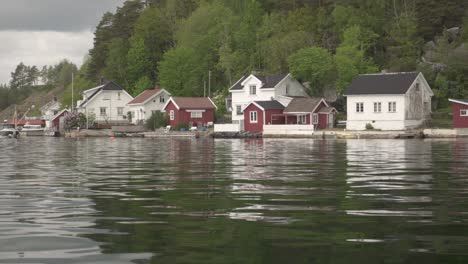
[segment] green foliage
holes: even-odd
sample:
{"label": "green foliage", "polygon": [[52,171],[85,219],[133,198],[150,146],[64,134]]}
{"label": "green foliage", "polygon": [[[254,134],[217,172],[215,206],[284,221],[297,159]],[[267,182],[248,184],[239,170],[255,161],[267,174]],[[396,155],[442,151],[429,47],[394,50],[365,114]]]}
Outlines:
{"label": "green foliage", "polygon": [[326,49],[316,47],[302,49],[291,55],[288,60],[291,73],[296,78],[300,80],[309,82],[311,86],[313,94],[319,94],[322,90],[324,86],[328,84],[331,79],[333,73],[334,67],[333,59],[330,53]]}
{"label": "green foliage", "polygon": [[[131,47],[128,53],[127,60],[128,60],[127,77],[128,78],[130,87],[134,87],[141,78],[150,76],[155,69],[152,68],[153,63],[151,61],[151,57],[148,49],[147,49],[143,39],[133,39],[132,42]],[[129,88],[130,92],[133,94],[132,88]]]}
{"label": "green foliage", "polygon": [[153,131],[159,128],[163,128],[167,126],[169,124],[168,121],[167,116],[166,114],[159,111],[157,111],[152,113],[151,117],[148,120],[147,119],[145,124],[146,128]]}
{"label": "green foliage", "polygon": [[365,127],[367,131],[368,130],[373,130],[374,128],[372,124],[371,123],[367,123]]}
{"label": "green foliage", "polygon": [[127,62],[128,42],[120,38],[113,38],[109,44],[108,49],[109,54],[105,61],[105,67],[102,71],[108,80],[112,80],[128,87],[129,85],[127,71]]}

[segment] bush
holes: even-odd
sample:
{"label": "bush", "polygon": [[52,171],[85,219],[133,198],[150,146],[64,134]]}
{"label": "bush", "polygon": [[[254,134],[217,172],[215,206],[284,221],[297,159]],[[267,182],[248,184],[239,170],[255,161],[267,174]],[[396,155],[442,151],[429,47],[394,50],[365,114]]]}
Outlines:
{"label": "bush", "polygon": [[190,128],[188,123],[181,123],[177,124],[174,128],[175,131],[180,131],[182,129],[186,130],[184,131],[189,131],[189,127]]}
{"label": "bush", "polygon": [[151,117],[147,120],[145,125],[147,129],[155,131],[153,130],[155,130],[162,127],[166,127],[168,124],[168,120],[166,114],[159,111],[157,111],[152,113]]}
{"label": "bush", "polygon": [[64,118],[64,129],[69,131],[70,130],[75,129],[79,127],[81,128],[85,128],[86,126],[86,117],[83,113],[79,113],[74,112],[67,114]]}
{"label": "bush", "polygon": [[367,130],[372,130],[375,128],[371,125],[373,124],[367,123],[365,127]]}

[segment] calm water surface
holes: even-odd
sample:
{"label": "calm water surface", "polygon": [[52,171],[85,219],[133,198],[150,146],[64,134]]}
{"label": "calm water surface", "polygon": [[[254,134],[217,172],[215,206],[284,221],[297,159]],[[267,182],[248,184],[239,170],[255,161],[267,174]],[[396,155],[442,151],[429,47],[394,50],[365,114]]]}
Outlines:
{"label": "calm water surface", "polygon": [[0,139],[0,263],[256,263],[468,263],[468,140],[349,140],[345,141],[299,140],[210,140],[182,139],[160,140],[136,139],[86,139],[22,138],[18,141]]}

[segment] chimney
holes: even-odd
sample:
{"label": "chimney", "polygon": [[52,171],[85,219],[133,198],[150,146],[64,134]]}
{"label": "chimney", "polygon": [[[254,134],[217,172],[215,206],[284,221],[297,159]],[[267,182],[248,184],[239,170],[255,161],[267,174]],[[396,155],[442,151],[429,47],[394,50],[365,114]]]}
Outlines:
{"label": "chimney", "polygon": [[157,82],[154,88],[156,90],[161,88],[160,84],[158,83]]}

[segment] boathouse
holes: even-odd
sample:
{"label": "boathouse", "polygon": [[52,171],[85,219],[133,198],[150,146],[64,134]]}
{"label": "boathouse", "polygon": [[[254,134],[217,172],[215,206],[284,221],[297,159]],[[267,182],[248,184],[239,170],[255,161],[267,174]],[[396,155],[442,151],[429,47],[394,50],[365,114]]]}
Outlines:
{"label": "boathouse", "polygon": [[206,97],[171,97],[163,108],[166,113],[170,126],[173,127],[177,126],[179,124],[188,124],[191,128],[192,126],[205,127],[213,124],[214,122],[216,106],[210,98]]}
{"label": "boathouse", "polygon": [[453,127],[457,129],[458,128],[468,128],[468,100],[460,99],[450,99],[448,100],[452,103],[453,119]]}

